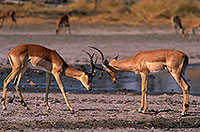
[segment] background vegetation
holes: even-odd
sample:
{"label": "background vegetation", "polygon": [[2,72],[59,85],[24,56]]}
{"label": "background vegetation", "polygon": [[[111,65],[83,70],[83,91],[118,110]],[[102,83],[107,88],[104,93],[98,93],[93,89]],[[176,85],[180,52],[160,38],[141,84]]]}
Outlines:
{"label": "background vegetation", "polygon": [[123,0],[103,0],[99,1],[97,5],[94,0],[89,2],[86,0],[78,0],[75,2],[71,3],[60,6],[53,6],[38,4],[30,2],[22,4],[0,4],[0,10],[8,10],[10,9],[15,10],[19,25],[42,24],[51,23],[55,23],[59,15],[64,14],[70,14],[70,22],[76,23],[99,24],[121,24],[143,26],[156,26],[168,24],[170,23],[170,17],[174,14],[179,15],[185,24],[191,21],[195,21],[199,19],[200,15],[200,2],[197,0],[138,0],[134,2],[132,1],[128,2],[128,1],[124,2]]}

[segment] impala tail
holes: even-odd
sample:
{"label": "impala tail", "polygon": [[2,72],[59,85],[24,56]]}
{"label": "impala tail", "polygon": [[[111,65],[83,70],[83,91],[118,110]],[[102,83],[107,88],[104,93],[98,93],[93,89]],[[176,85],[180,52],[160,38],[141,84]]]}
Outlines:
{"label": "impala tail", "polygon": [[188,64],[189,58],[188,60],[188,56],[185,56],[183,60],[184,62],[183,61],[182,74],[184,75]]}

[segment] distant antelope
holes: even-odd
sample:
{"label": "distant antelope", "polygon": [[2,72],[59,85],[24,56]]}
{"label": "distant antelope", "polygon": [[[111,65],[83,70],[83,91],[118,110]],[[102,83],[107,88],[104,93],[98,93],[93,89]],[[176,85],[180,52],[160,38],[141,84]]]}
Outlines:
{"label": "distant antelope", "polygon": [[189,32],[190,34],[189,35],[189,39],[193,38],[192,37],[193,34],[194,36],[195,34],[197,42],[199,39],[197,37],[198,37],[195,32],[195,29],[199,29],[200,31],[200,21],[194,21],[190,23],[189,23],[184,30],[182,36],[183,39],[185,39]]}
{"label": "distant antelope", "polygon": [[11,10],[7,10],[9,11],[3,11],[0,13],[1,27],[3,27],[3,25],[5,18],[10,16],[12,20],[15,24],[15,27],[17,27],[17,22],[15,16],[15,11]]}
{"label": "distant antelope", "polygon": [[184,29],[182,25],[180,17],[176,15],[172,15],[174,16],[171,16],[171,21],[172,29],[177,35],[178,33],[178,26],[180,29],[180,31],[181,35]]}
{"label": "distant antelope", "polygon": [[56,28],[56,35],[60,34],[59,33],[59,29],[60,31],[63,27],[64,30],[64,34],[66,31],[67,26],[68,28],[69,34],[71,34],[70,24],[69,23],[69,19],[68,15],[63,15],[59,17],[57,21]]}

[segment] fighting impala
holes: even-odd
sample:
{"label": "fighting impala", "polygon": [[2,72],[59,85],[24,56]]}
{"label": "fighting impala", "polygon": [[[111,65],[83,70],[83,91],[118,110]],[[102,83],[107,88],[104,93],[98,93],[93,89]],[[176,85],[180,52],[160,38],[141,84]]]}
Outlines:
{"label": "fighting impala", "polygon": [[24,101],[23,97],[19,88],[20,81],[24,72],[25,72],[27,68],[35,69],[39,69],[45,71],[46,73],[46,87],[45,102],[44,102],[48,110],[50,110],[50,108],[48,104],[48,95],[51,78],[52,73],[64,97],[66,103],[68,107],[72,112],[73,110],[67,98],[62,81],[61,80],[61,75],[62,75],[80,80],[87,90],[91,90],[92,88],[92,84],[91,82],[94,76],[95,76],[93,58],[94,54],[90,55],[91,71],[89,72],[85,70],[84,71],[80,71],[73,68],[69,66],[59,54],[54,50],[49,49],[39,45],[33,44],[25,44],[23,45],[17,46],[17,47],[10,51],[8,55],[8,59],[11,65],[12,69],[11,73],[7,76],[5,80],[4,79],[3,95],[1,103],[4,110],[6,110],[6,106],[5,104],[6,98],[7,88],[10,82],[14,79],[13,83],[22,105],[26,108],[24,109],[29,109],[27,105]]}
{"label": "fighting impala", "polygon": [[68,15],[63,15],[59,17],[57,22],[56,25],[56,35],[60,34],[59,33],[59,30],[63,29],[65,34],[67,26],[68,28],[69,34],[71,34],[70,24],[69,23],[69,19]]}
{"label": "fighting impala", "polygon": [[11,10],[7,10],[9,11],[3,11],[0,13],[1,27],[3,27],[3,25],[5,18],[9,17],[10,16],[12,20],[15,24],[15,27],[17,27],[17,22],[15,16],[15,11]]}
{"label": "fighting impala", "polygon": [[147,97],[148,79],[148,75],[166,70],[169,72],[180,86],[182,88],[184,100],[183,98],[183,107],[182,114],[180,115],[185,115],[185,113],[189,108],[189,102],[188,104],[189,96],[189,89],[190,87],[182,75],[184,72],[188,63],[188,56],[182,52],[175,50],[163,49],[159,50],[145,51],[140,52],[134,56],[128,59],[118,61],[116,57],[109,62],[107,59],[106,60],[102,51],[95,47],[89,46],[91,48],[96,50],[101,54],[102,60],[102,66],[103,66],[102,70],[109,74],[110,77],[113,82],[116,82],[116,75],[117,71],[121,71],[134,72],[135,74],[139,74],[141,77],[141,104],[139,110],[138,108],[138,112],[142,112],[145,113],[147,109]]}
{"label": "fighting impala", "polygon": [[172,30],[177,34],[178,34],[178,26],[180,29],[180,33],[182,34],[184,29],[182,25],[180,17],[176,15],[172,15],[170,19],[171,21]]}
{"label": "fighting impala", "polygon": [[189,33],[190,33],[189,38],[190,40],[192,37],[192,35],[195,35],[196,37],[196,40],[198,40],[197,36],[198,37],[195,32],[195,29],[199,29],[200,31],[200,21],[194,21],[190,23],[189,23],[184,30],[182,34],[182,38],[185,39],[188,34]]}

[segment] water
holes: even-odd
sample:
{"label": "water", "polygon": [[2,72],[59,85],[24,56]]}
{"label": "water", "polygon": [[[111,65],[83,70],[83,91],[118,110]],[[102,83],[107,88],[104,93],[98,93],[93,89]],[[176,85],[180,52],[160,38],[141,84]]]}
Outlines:
{"label": "water", "polygon": [[[93,80],[93,90],[89,92],[84,89],[80,82],[74,79],[66,77],[62,77],[63,83],[67,92],[68,91],[75,93],[107,93],[128,92],[135,93],[139,94],[141,90],[140,87],[140,76],[133,74],[135,73],[127,72],[119,72],[118,74],[120,77],[115,85],[111,80],[108,76],[108,75],[103,72],[98,71],[98,73]],[[155,77],[151,77],[149,82],[148,89],[148,94],[161,94],[166,93],[170,94],[177,93],[181,93],[182,91],[181,89],[173,78],[172,78],[170,74],[163,74],[165,75],[160,75]],[[22,91],[31,92],[45,92],[45,72],[41,72],[30,70],[28,70],[23,77],[20,84],[21,84],[21,89]],[[186,70],[185,77],[187,81],[190,85],[190,87],[191,85],[190,94],[196,95],[200,95],[200,65],[189,65]],[[59,90],[57,85],[53,77],[52,78],[50,90],[58,92]],[[8,74],[9,73],[3,74],[1,70],[2,76],[0,77],[1,85],[2,86],[3,86],[3,80]],[[34,82],[39,86],[30,86],[30,80]],[[8,88],[8,90],[14,90],[14,89],[11,83]],[[76,66],[77,69],[80,66]],[[1,88],[2,91],[2,87]]]}

